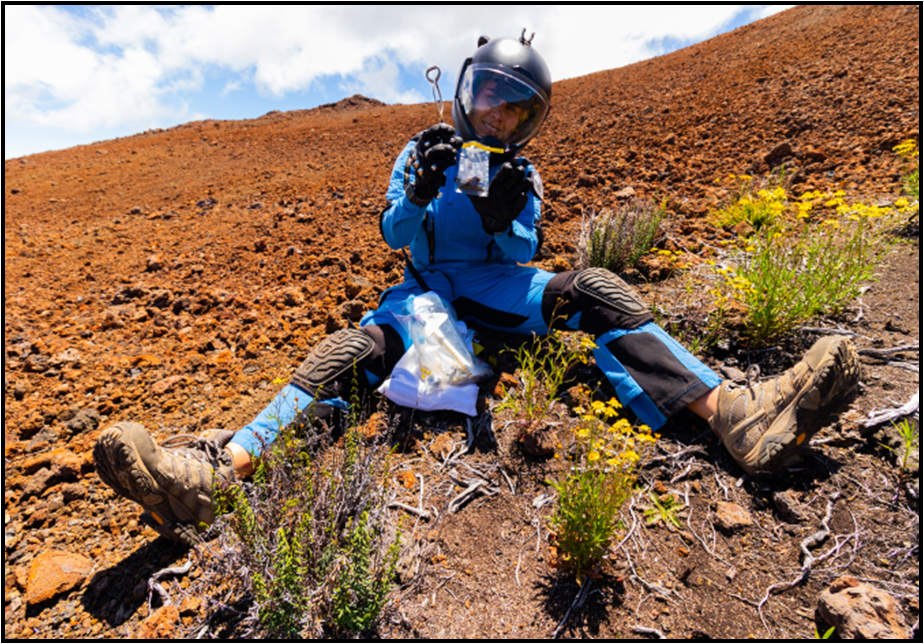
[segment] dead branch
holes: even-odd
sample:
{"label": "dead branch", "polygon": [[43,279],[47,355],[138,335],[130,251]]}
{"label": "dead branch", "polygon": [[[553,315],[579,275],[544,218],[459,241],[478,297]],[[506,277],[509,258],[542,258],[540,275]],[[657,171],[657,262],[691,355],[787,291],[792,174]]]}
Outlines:
{"label": "dead branch", "polygon": [[[773,634],[763,615],[762,610],[772,594],[776,594],[791,589],[805,581],[808,577],[813,565],[817,560],[808,549],[822,543],[830,534],[829,524],[831,520],[835,502],[840,497],[840,491],[836,491],[829,499],[825,515],[822,521],[822,529],[811,535],[801,542],[800,547],[805,557],[799,576],[789,582],[774,584],[768,587],[763,598],[758,604],[758,612],[762,622],[772,638]],[[831,554],[832,550],[824,558]]]}
{"label": "dead branch", "polygon": [[899,418],[912,415],[919,410],[919,392],[916,392],[907,403],[898,407],[889,409],[876,410],[869,412],[868,418],[857,422],[868,428]]}
{"label": "dead branch", "polygon": [[920,351],[919,345],[902,345],[896,347],[881,349],[864,348],[857,351],[859,355],[878,357],[882,357],[889,356],[908,351]]}
{"label": "dead branch", "polygon": [[916,373],[919,373],[919,369],[918,365],[906,362],[888,361],[885,365],[897,368]]}
{"label": "dead branch", "polygon": [[561,622],[552,634],[550,639],[557,639],[559,633],[562,629],[569,618],[572,611],[576,608],[580,608],[586,600],[592,585],[592,580],[588,580],[581,588],[572,604],[569,608]]}
{"label": "dead branch", "polygon": [[423,509],[410,506],[396,501],[392,501],[385,506],[391,509],[400,509],[426,520],[430,519],[430,513]]}
{"label": "dead branch", "polygon": [[171,605],[170,597],[166,590],[156,581],[168,575],[183,575],[189,572],[193,564],[193,559],[191,555],[187,563],[181,566],[165,568],[152,574],[148,581],[148,607],[150,613],[152,595],[155,591],[160,598],[163,606]]}
{"label": "dead branch", "polygon": [[853,331],[839,327],[834,328],[814,327],[800,327],[800,330],[808,333],[841,335],[845,336],[854,337],[867,338],[863,336]]}
{"label": "dead branch", "polygon": [[635,626],[631,629],[633,633],[644,635],[650,635],[657,638],[662,640],[667,639],[661,631],[657,629],[649,628],[639,626]]}

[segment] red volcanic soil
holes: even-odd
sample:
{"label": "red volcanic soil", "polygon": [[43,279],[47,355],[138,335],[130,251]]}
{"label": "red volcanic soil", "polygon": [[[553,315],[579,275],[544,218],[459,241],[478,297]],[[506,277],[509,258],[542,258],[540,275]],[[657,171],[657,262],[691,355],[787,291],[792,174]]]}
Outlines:
{"label": "red volcanic soil", "polygon": [[[137,637],[156,627],[172,638],[192,637],[233,590],[220,583],[204,591],[197,570],[168,587],[179,610],[151,615],[146,582],[152,571],[186,561],[186,554],[137,521],[138,508],[101,484],[94,470],[91,447],[103,428],[121,419],[143,422],[158,440],[215,427],[238,428],[253,417],[322,337],[359,320],[387,287],[402,281],[404,257],[384,244],[378,224],[392,163],[411,135],[436,121],[434,105],[391,106],[358,95],[331,105],[237,121],[203,121],[4,162],[4,638]],[[847,574],[892,595],[909,626],[919,618],[920,502],[876,437],[861,434],[853,420],[919,391],[919,375],[888,362],[920,362],[915,350],[885,359],[865,354],[863,385],[848,414],[821,432],[810,466],[769,483],[744,479],[698,421],[683,418],[664,429],[663,451],[699,446],[680,467],[669,459],[645,472],[645,482],[690,504],[682,532],[638,525],[623,550],[620,578],[598,580],[581,603],[576,585],[549,565],[547,520],[552,508],[532,504],[560,465],[525,458],[497,422],[498,443],[464,457],[505,470],[517,483],[460,510],[414,530],[408,546],[423,564],[414,583],[399,587],[377,630],[382,637],[547,639],[561,625],[560,637],[645,637],[635,627],[657,629],[670,638],[812,638],[817,596],[836,579]],[[583,214],[617,206],[629,193],[667,199],[669,215],[659,247],[697,252],[707,244],[733,235],[710,224],[707,214],[729,194],[719,179],[733,172],[765,177],[785,164],[794,190],[842,189],[853,197],[887,204],[900,194],[901,161],[891,149],[902,140],[920,138],[920,8],[906,5],[804,5],[669,55],[555,84],[550,119],[527,151],[545,181],[546,248],[534,263],[552,271],[576,265],[576,236]],[[855,335],[859,349],[919,344],[920,228],[898,241],[860,303],[835,322]],[[454,415],[422,415],[408,468],[427,477],[433,506],[441,507],[439,450],[427,443],[435,435],[465,438],[465,422]],[[736,348],[702,356],[714,366],[763,362],[765,374],[791,364],[816,336],[804,334],[763,355]],[[803,582],[759,604],[769,586],[794,579],[805,560],[799,544],[821,527],[827,503],[837,493],[829,539],[814,550],[816,557],[839,545]],[[653,302],[678,302],[684,279],[651,260],[630,277]],[[728,534],[711,528],[721,502],[743,506],[753,525]],[[485,335],[489,351],[517,340]],[[783,517],[782,495],[799,511]],[[502,357],[498,370],[512,373],[517,365]]]}

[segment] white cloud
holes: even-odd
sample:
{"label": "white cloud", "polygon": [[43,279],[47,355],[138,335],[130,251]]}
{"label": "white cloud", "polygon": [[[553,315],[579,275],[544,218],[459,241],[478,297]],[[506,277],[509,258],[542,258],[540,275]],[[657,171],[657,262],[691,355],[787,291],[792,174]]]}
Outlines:
{"label": "white cloud", "polygon": [[546,59],[556,80],[622,66],[660,53],[663,42],[693,42],[712,36],[744,12],[752,19],[779,11],[775,5],[625,5],[516,5],[370,5],[236,5],[159,7],[148,5],[107,5],[71,10],[50,6],[6,5],[4,19],[4,126],[29,125],[76,131],[123,125],[142,129],[191,118],[190,104],[196,104],[208,79],[220,78],[224,88],[214,92],[221,95],[254,89],[268,101],[325,86],[363,94],[389,102],[417,102],[430,99],[427,86],[403,87],[401,69],[421,69],[437,63],[443,70],[443,97],[449,95],[462,60],[473,52],[478,35],[517,36],[524,27],[537,34],[534,44]]}

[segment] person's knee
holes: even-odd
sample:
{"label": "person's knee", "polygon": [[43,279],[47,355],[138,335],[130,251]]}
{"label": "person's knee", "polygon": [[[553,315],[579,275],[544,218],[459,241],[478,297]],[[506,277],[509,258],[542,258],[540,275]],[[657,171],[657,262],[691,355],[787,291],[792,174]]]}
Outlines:
{"label": "person's knee", "polygon": [[653,316],[645,303],[634,289],[615,274],[602,268],[593,268],[585,270],[561,273],[552,278],[544,291],[542,305],[544,319],[555,328],[566,328],[567,321],[580,312],[580,329],[597,337],[613,329],[634,329],[652,320]]}
{"label": "person's knee", "polygon": [[325,338],[310,354],[298,368],[292,378],[292,384],[303,390],[317,401],[349,395],[352,387],[367,388],[370,384],[370,374],[380,379],[386,376],[404,353],[403,341],[397,331],[388,325],[372,325],[359,329],[342,329]]}

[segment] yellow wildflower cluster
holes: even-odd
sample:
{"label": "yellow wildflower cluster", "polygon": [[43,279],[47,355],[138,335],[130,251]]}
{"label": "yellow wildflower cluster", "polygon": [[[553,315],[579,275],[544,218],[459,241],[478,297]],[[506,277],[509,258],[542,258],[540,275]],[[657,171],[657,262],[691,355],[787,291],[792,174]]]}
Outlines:
{"label": "yellow wildflower cluster", "polygon": [[[717,276],[716,287],[709,291],[715,300],[715,304],[718,311],[724,311],[731,301],[745,301],[747,296],[756,294],[757,290],[752,282],[742,275],[737,273],[731,266],[714,269]],[[752,246],[745,250],[750,253],[755,250]]]}
{"label": "yellow wildflower cluster", "polygon": [[800,196],[796,205],[796,218],[802,220],[807,220],[818,210],[823,211],[821,225],[836,228],[840,227],[841,223],[838,219],[853,221],[872,220],[888,217],[894,214],[909,215],[917,211],[918,205],[903,198],[897,200],[890,206],[874,204],[867,204],[859,201],[851,203],[847,201],[845,191],[830,192],[808,191]]}
{"label": "yellow wildflower cluster", "polygon": [[912,138],[901,143],[893,148],[893,151],[903,158],[911,158],[919,156],[919,152],[917,142]]}
{"label": "yellow wildflower cluster", "polygon": [[748,222],[756,231],[765,225],[772,224],[788,211],[788,203],[786,191],[782,186],[755,190],[753,186],[753,178],[749,175],[739,175],[729,174],[728,179],[737,183],[730,205],[712,212],[712,218],[718,226],[734,226],[742,222]]}
{"label": "yellow wildflower cluster", "polygon": [[571,431],[578,442],[577,458],[585,460],[583,465],[589,467],[604,465],[607,471],[628,474],[648,451],[649,447],[655,443],[659,436],[652,433],[651,429],[643,424],[635,428],[627,419],[620,417],[621,404],[613,397],[608,402],[594,401],[588,403],[590,392],[586,387],[582,387],[579,396],[585,402],[574,409],[580,420],[580,424]]}

